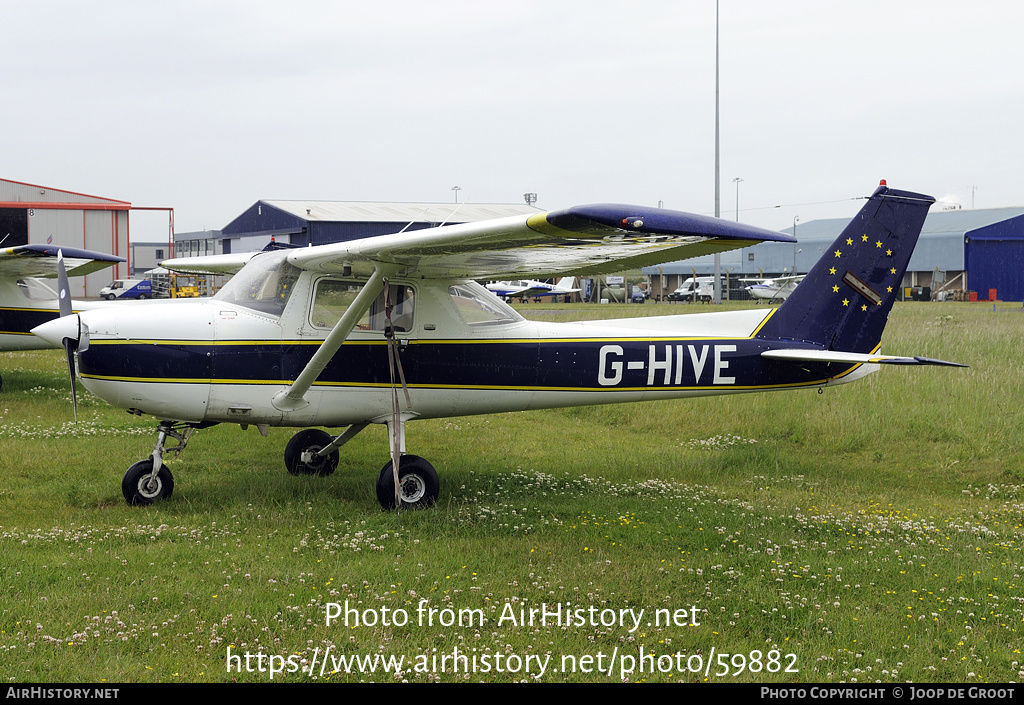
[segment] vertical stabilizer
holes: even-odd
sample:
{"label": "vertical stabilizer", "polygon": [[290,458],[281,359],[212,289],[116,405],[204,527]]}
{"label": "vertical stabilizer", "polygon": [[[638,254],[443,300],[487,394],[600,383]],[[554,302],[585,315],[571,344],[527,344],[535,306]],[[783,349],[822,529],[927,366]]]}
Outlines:
{"label": "vertical stabilizer", "polygon": [[883,183],[785,302],[763,326],[757,337],[805,342],[823,346],[827,350],[862,353],[872,353],[877,347],[930,206],[935,200],[929,196],[890,189]]}

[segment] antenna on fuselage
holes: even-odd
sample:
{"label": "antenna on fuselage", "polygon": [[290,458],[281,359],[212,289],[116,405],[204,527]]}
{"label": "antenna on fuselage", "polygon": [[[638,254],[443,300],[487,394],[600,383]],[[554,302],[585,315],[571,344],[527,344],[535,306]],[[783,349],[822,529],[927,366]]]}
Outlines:
{"label": "antenna on fuselage", "polygon": [[449,220],[459,211],[466,202],[463,202],[458,204],[458,205],[448,216],[445,220],[440,223],[437,227],[445,226]]}
{"label": "antenna on fuselage", "polygon": [[[412,225],[419,220],[420,217],[427,213],[431,206],[429,206],[422,210],[413,220],[408,223],[396,234],[400,234],[404,232]],[[440,227],[446,225],[449,220],[458,212],[465,203],[466,202],[462,202],[447,216],[447,218],[435,227]]]}
{"label": "antenna on fuselage", "polygon": [[415,218],[408,223],[396,234],[400,234],[404,232],[422,216],[429,210],[430,206],[425,207]]}

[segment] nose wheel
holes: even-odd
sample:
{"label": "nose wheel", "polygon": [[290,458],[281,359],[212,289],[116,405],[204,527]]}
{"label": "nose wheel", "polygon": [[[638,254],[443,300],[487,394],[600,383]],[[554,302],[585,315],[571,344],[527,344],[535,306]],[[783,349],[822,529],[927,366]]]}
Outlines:
{"label": "nose wheel", "polygon": [[[196,424],[168,421],[161,421],[158,427],[158,439],[153,451],[149,458],[136,463],[128,469],[122,481],[122,492],[128,504],[137,506],[148,505],[171,496],[173,489],[173,476],[163,462],[164,453],[171,452],[175,458],[183,451],[194,431],[212,424]],[[176,444],[168,445],[169,439]]]}
{"label": "nose wheel", "polygon": [[122,482],[122,492],[128,504],[136,506],[149,505],[156,501],[169,498],[173,490],[173,476],[166,466],[161,466],[157,473],[153,474],[153,459],[146,459],[136,463],[127,470]]}

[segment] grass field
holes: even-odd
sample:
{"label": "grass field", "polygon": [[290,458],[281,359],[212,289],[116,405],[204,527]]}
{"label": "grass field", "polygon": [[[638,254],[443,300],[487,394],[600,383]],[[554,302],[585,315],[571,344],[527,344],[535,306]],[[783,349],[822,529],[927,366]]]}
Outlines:
{"label": "grass field", "polygon": [[[120,496],[123,470],[152,451],[156,422],[116,410],[85,394],[74,425],[60,351],[0,354],[0,556],[0,672],[7,681],[117,682],[270,681],[330,681],[519,681],[1007,682],[1024,680],[1024,564],[1024,420],[1021,413],[1024,315],[1020,304],[897,303],[882,351],[966,362],[970,369],[889,367],[855,384],[830,389],[457,418],[409,424],[407,447],[439,468],[443,488],[439,507],[397,515],[379,510],[373,484],[388,455],[383,427],[370,428],[342,449],[341,466],[331,478],[289,476],[281,456],[292,429],[272,429],[268,438],[227,425],[200,431],[176,461],[174,497],[151,507],[129,508]],[[524,315],[551,320],[706,311],[686,304],[638,306],[525,306]],[[529,622],[530,611],[561,606],[561,624]],[[384,660],[405,657],[398,674]]]}

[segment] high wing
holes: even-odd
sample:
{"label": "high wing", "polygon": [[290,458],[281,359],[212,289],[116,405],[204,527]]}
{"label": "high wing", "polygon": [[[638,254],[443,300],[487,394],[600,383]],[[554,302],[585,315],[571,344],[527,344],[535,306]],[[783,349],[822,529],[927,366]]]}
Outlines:
{"label": "high wing", "polygon": [[174,272],[189,274],[233,275],[239,271],[258,252],[247,252],[216,255],[174,258],[160,262],[160,266]]}
{"label": "high wing", "polygon": [[56,278],[58,269],[57,260],[58,251],[62,251],[64,263],[68,276],[81,276],[127,261],[123,258],[100,252],[81,249],[48,245],[21,245],[0,250],[0,276],[15,278]]}
{"label": "high wing", "polygon": [[298,245],[283,244],[272,241],[259,252],[249,252],[177,258],[172,258],[161,262],[160,266],[171,271],[185,274],[234,275],[244,267],[252,257],[261,252],[277,251],[283,249],[296,249]]}
{"label": "high wing", "polygon": [[294,250],[286,257],[290,263],[302,269],[369,276],[376,269],[387,269],[429,279],[489,279],[556,276],[563,274],[602,274],[735,249],[765,241],[796,242],[784,234],[704,216],[647,207],[623,205],[591,205],[550,212],[462,224]]}
{"label": "high wing", "polygon": [[[379,263],[396,270],[409,270],[424,278],[492,279],[565,274],[601,274],[736,249],[764,241],[795,242],[791,237],[776,232],[684,212],[627,205],[590,205],[555,211],[439,227],[294,250],[287,258],[292,265],[309,270],[340,273],[350,267],[355,274],[368,277]],[[161,266],[181,273],[236,274],[256,253],[247,253],[177,258],[161,262]]]}
{"label": "high wing", "polygon": [[680,212],[626,205],[591,205],[557,211],[462,224],[294,250],[287,255],[287,262],[301,269],[365,276],[368,281],[290,387],[274,396],[273,405],[280,410],[295,410],[308,404],[305,394],[382,289],[386,278],[400,273],[423,279],[468,279],[521,278],[528,272],[538,276],[597,274],[613,272],[734,249],[764,241],[796,242],[786,235],[736,223]]}

